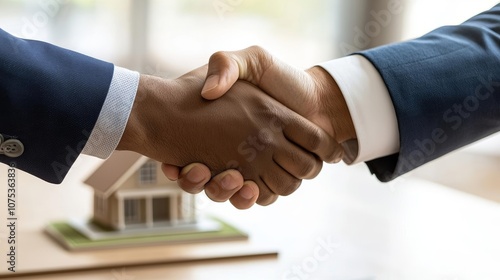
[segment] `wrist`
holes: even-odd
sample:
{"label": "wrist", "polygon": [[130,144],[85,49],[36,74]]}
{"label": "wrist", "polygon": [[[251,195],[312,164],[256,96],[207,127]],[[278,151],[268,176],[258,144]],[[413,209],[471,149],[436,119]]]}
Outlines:
{"label": "wrist", "polygon": [[147,143],[148,137],[147,125],[148,121],[144,119],[147,117],[146,111],[147,112],[151,110],[151,103],[154,102],[155,96],[154,89],[158,87],[157,79],[153,77],[141,74],[137,91],[133,106],[125,129],[121,139],[116,149],[119,150],[127,150],[137,152],[143,154],[145,153],[144,148],[145,143]]}
{"label": "wrist", "polygon": [[356,139],[356,134],[351,116],[347,104],[341,91],[336,82],[330,74],[318,65],[307,70],[313,79],[315,84],[315,91],[318,96],[318,100],[320,104],[319,115],[328,122],[331,127],[331,131],[333,132],[333,138],[339,143],[354,139]]}

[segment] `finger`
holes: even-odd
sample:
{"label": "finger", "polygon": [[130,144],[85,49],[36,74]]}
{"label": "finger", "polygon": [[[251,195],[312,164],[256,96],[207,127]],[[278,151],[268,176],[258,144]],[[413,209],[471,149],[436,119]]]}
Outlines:
{"label": "finger", "polygon": [[161,168],[162,171],[167,178],[172,181],[176,181],[178,179],[180,171],[180,168],[176,166],[167,164],[166,163],[162,163]]}
{"label": "finger", "polygon": [[202,97],[209,100],[217,99],[230,89],[233,84],[238,80],[239,76],[239,67],[237,61],[232,58],[228,53],[224,52],[217,52],[212,55],[209,60],[207,76],[204,86],[201,93]]}
{"label": "finger", "polygon": [[241,174],[236,170],[226,170],[216,176],[205,185],[205,191],[208,197],[212,200],[218,202],[222,202],[226,201],[238,191],[242,188],[243,184],[243,178]]}
{"label": "finger", "polygon": [[231,204],[238,209],[247,209],[253,206],[255,203],[259,195],[259,189],[256,183],[252,181],[245,181],[242,186],[240,190],[233,195],[230,199]]}
{"label": "finger", "polygon": [[302,148],[290,143],[286,148],[276,152],[273,156],[273,160],[282,168],[296,178],[301,179],[311,179],[317,176],[321,170],[322,166],[322,161],[316,156],[306,151]]}
{"label": "finger", "polygon": [[189,193],[194,194],[201,192],[204,188],[205,184],[210,180],[211,176],[210,169],[206,166],[200,163],[192,163],[182,169],[177,182],[180,188]]}
{"label": "finger", "polygon": [[260,176],[255,182],[257,185],[259,189],[259,195],[256,201],[257,205],[265,206],[269,205],[273,203],[277,200],[279,196],[272,191]]}
{"label": "finger", "polygon": [[283,132],[288,140],[292,141],[306,150],[316,154],[322,160],[328,162],[335,162],[341,159],[343,152],[342,148],[328,133],[301,116],[296,115],[289,125],[285,125]]}
{"label": "finger", "polygon": [[286,171],[276,164],[272,167],[268,167],[266,173],[261,175],[261,178],[272,192],[277,195],[287,196],[294,192],[301,184],[302,180],[295,177]]}
{"label": "finger", "polygon": [[242,50],[230,52],[219,52],[215,53],[210,57],[209,62],[207,76],[202,92],[202,96],[209,100],[217,99],[227,92],[238,79],[245,80],[257,86],[258,86],[262,76],[265,74],[266,70],[272,66],[274,59],[269,53],[262,48],[257,46],[253,46]]}

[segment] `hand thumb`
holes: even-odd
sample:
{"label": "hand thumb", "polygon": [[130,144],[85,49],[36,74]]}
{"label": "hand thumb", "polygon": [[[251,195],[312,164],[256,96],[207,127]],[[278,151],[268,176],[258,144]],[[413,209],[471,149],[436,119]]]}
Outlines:
{"label": "hand thumb", "polygon": [[217,52],[211,56],[209,61],[208,68],[207,77],[203,88],[201,94],[203,98],[210,100],[216,99],[220,97],[226,93],[238,79],[240,75],[239,66],[237,61],[231,57],[228,53],[224,52]]}

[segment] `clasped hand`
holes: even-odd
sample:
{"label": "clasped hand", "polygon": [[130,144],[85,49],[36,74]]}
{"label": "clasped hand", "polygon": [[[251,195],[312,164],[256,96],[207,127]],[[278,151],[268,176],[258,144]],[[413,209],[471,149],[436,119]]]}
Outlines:
{"label": "clasped hand", "polygon": [[141,76],[138,93],[126,130],[118,148],[133,150],[164,163],[162,167],[164,173],[170,180],[177,180],[180,187],[188,193],[197,193],[204,190],[210,199],[220,202],[229,200],[236,208],[245,209],[255,204],[266,205],[273,203],[280,195],[289,195],[299,187],[301,180],[314,178],[321,170],[322,162],[339,162],[343,154],[340,143],[356,137],[347,107],[340,91],[334,80],[322,68],[314,67],[305,71],[296,69],[276,59],[260,47],[251,47],[244,50],[233,52],[218,52],[210,58],[209,65],[196,69],[175,80],[165,80],[148,76]]}

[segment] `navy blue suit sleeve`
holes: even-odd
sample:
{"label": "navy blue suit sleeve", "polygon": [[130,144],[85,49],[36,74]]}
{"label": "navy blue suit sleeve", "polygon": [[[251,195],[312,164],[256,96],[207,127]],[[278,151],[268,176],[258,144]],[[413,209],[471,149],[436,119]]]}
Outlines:
{"label": "navy blue suit sleeve", "polygon": [[370,169],[381,181],[389,181],[421,165],[500,130],[500,4],[492,9],[476,16],[458,26],[445,26],[417,39],[364,51],[359,53],[371,61],[381,75],[389,91],[396,112],[400,136],[400,153],[366,162]]}
{"label": "navy blue suit sleeve", "polygon": [[109,89],[113,74],[114,65],[42,42],[19,39],[0,29],[0,133],[7,139],[12,138],[17,139],[24,144],[24,153],[15,159],[0,154],[0,161],[7,164],[14,164],[20,169],[51,183],[60,183],[84,147],[95,124]]}

